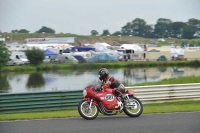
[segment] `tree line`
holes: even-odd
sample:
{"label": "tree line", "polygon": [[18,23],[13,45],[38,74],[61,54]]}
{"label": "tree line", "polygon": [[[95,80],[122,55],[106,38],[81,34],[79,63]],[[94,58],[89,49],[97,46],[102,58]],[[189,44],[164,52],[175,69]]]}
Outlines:
{"label": "tree line", "polygon": [[[55,34],[55,30],[52,29],[48,27],[44,26],[41,27],[43,28],[41,28],[37,31],[34,33],[51,33]],[[25,29],[16,30],[18,29],[10,31],[13,33],[28,33],[31,32]]]}
{"label": "tree line", "polygon": [[[129,36],[136,36],[148,38],[162,38],[162,37],[166,38],[170,37],[177,38],[191,39],[200,37],[200,20],[194,18],[190,19],[186,22],[173,22],[169,19],[163,18],[159,18],[156,23],[155,25],[151,24],[147,24],[145,20],[140,18],[137,18],[130,22],[127,22],[121,29],[121,31],[117,31],[112,34],[110,34],[109,30],[103,30],[102,36],[112,35],[114,36],[118,35]],[[99,35],[98,31],[94,30],[92,30],[91,33],[91,35]]]}
{"label": "tree line", "polygon": [[[200,20],[193,18],[190,19],[186,22],[182,22],[176,21],[178,22],[173,22],[169,19],[165,18],[159,18],[156,23],[157,24],[147,24],[147,23],[144,19],[138,18],[137,18],[129,22],[127,22],[122,28],[121,26],[121,31],[117,31],[111,34],[108,29],[103,30],[103,33],[101,34],[96,30],[92,30],[91,33],[91,35],[96,36],[98,35],[103,36],[115,36],[119,35],[126,36],[137,36],[147,38],[166,38],[171,37],[175,38],[192,39],[200,37]],[[50,33],[55,34],[56,31],[48,27],[44,26],[41,27],[43,28],[41,28],[37,31],[34,33]],[[22,30],[12,30],[13,33],[29,33],[29,31],[25,29],[20,29]]]}

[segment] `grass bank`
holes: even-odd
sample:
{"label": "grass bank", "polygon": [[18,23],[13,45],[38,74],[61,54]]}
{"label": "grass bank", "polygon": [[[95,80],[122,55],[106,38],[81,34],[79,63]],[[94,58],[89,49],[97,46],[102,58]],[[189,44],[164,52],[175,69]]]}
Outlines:
{"label": "grass bank", "polygon": [[89,63],[71,64],[41,64],[37,66],[32,65],[16,66],[7,66],[3,68],[2,67],[2,72],[17,72],[34,71],[38,71],[55,70],[63,70],[70,69],[68,70],[85,69],[98,69],[102,67],[105,67],[109,69],[120,68],[132,68],[151,67],[167,67],[171,66],[178,67],[184,67],[188,66],[193,67],[199,67],[200,65],[200,61],[196,60],[192,60],[194,61],[164,61],[146,62],[142,61],[128,62],[124,62],[106,63]]}
{"label": "grass bank", "polygon": [[[144,109],[143,114],[162,113],[181,112],[185,112],[200,111],[200,100],[195,100],[197,101],[182,101],[172,102],[160,103],[148,104],[144,104]],[[24,113],[6,114],[0,114],[0,121],[19,120],[23,120],[38,119],[57,118],[76,117],[80,117],[80,116],[77,109],[75,110],[64,110],[56,111],[38,112]],[[123,113],[122,115],[124,115]],[[102,116],[101,114],[100,116]]]}
{"label": "grass bank", "polygon": [[180,84],[195,83],[200,83],[200,76],[189,76],[187,77],[180,77],[176,78],[164,79],[160,81],[156,82],[146,82],[138,84],[131,85],[134,86],[143,86],[154,85],[158,85],[173,84]]}

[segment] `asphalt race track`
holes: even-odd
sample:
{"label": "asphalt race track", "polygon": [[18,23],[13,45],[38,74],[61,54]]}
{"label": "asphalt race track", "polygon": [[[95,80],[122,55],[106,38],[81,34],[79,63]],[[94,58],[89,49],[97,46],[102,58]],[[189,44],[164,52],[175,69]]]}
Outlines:
{"label": "asphalt race track", "polygon": [[13,121],[8,121],[0,122],[0,133],[200,133],[200,112],[194,112],[192,113],[174,113],[158,114],[142,115],[137,118],[131,118],[127,116],[112,116],[98,117],[94,120],[86,120],[82,118],[71,118],[55,119],[35,120]]}

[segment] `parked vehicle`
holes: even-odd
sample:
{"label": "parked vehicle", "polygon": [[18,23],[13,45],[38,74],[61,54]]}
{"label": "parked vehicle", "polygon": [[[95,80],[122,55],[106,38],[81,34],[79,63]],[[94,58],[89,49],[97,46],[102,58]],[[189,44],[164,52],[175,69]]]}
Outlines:
{"label": "parked vehicle", "polygon": [[78,61],[78,63],[86,63],[87,61],[83,56],[79,55],[73,55],[73,57],[75,57]]}
{"label": "parked vehicle", "polygon": [[13,60],[11,59],[9,59],[9,61],[7,63],[8,66],[12,66],[15,65]]}
{"label": "parked vehicle", "polygon": [[10,58],[13,59],[18,59],[24,62],[24,64],[28,64],[29,63],[29,59],[28,61],[26,54],[25,56],[25,52],[12,52]]}
{"label": "parked vehicle", "polygon": [[101,90],[97,91],[99,86],[95,85],[88,85],[83,91],[83,95],[84,97],[78,106],[78,111],[81,116],[85,119],[90,120],[95,119],[98,115],[99,112],[103,114],[104,115],[115,115],[119,114],[123,112],[128,116],[133,117],[137,117],[141,115],[143,111],[143,106],[140,100],[134,96],[134,91],[132,90],[128,90],[127,93],[123,94],[121,97],[117,97],[114,95],[113,94],[113,89],[108,88],[108,89]]}
{"label": "parked vehicle", "polygon": [[173,55],[172,58],[172,60],[180,60],[184,58],[184,55]]}
{"label": "parked vehicle", "polygon": [[24,65],[25,64],[22,60],[18,59],[9,59],[9,60],[7,64],[8,66],[19,65]]}
{"label": "parked vehicle", "polygon": [[65,55],[65,59],[67,59],[63,62],[66,63],[73,63],[74,64],[78,63],[78,60],[73,56],[69,55]]}
{"label": "parked vehicle", "polygon": [[44,58],[43,63],[50,63],[50,61],[49,57],[45,57],[45,60]]}
{"label": "parked vehicle", "polygon": [[59,59],[55,56],[51,56],[50,58],[50,62],[53,63],[58,63],[59,61]]}
{"label": "parked vehicle", "polygon": [[118,49],[117,51],[121,53],[123,56],[123,60],[126,61],[132,60],[133,55],[132,57],[133,53],[134,55],[134,50],[130,49]]}

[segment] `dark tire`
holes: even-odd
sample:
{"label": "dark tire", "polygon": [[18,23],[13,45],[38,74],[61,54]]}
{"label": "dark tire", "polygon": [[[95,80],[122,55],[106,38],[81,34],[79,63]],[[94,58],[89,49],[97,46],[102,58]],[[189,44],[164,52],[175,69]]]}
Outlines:
{"label": "dark tire", "polygon": [[125,106],[123,110],[126,115],[132,117],[137,117],[141,115],[143,111],[143,106],[140,100],[137,98],[133,96],[129,96],[130,102],[125,102],[124,106]]}
{"label": "dark tire", "polygon": [[78,106],[78,111],[81,116],[85,119],[90,120],[95,119],[98,115],[99,111],[97,106],[94,104],[91,105],[91,108],[89,108],[90,103],[87,102],[89,101],[81,101]]}

